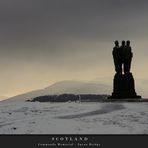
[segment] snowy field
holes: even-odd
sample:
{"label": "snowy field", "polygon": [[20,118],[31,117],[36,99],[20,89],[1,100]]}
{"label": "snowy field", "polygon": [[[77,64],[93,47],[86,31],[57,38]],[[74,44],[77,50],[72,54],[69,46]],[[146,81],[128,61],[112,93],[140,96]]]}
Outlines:
{"label": "snowy field", "polygon": [[78,103],[73,102],[69,103],[50,103],[28,102],[24,102],[17,101],[13,102],[0,102],[0,134],[148,134],[148,103],[94,103],[90,102],[86,103]]}

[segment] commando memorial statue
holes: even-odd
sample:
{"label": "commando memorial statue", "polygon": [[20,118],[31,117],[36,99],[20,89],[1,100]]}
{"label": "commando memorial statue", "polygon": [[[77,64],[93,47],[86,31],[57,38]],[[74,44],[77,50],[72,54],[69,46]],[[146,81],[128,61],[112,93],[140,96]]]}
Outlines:
{"label": "commando memorial statue", "polygon": [[125,99],[132,98],[141,98],[141,96],[138,96],[135,91],[135,87],[134,80],[132,73],[130,71],[132,58],[133,56],[132,50],[130,45],[130,41],[122,41],[122,45],[120,47],[118,41],[115,41],[115,47],[114,47],[112,52],[115,68],[116,73],[114,77],[113,84],[113,91],[112,96],[108,97],[108,99],[122,99],[127,98]]}

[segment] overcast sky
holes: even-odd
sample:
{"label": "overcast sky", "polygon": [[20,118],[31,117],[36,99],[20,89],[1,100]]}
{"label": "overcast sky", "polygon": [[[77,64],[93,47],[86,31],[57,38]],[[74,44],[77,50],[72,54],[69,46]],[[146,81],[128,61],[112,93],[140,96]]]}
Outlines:
{"label": "overcast sky", "polygon": [[[114,67],[111,53],[112,51],[114,40],[118,39],[120,41],[124,39],[127,40],[131,40],[131,45],[133,49],[134,57],[132,63],[132,71],[136,80],[141,79],[148,82],[148,18],[147,20],[148,12],[148,0],[0,0],[0,95],[12,96],[18,94],[40,88],[43,88],[55,82],[62,80],[85,80],[89,81],[100,77],[109,77],[113,78],[114,72]],[[112,83],[112,79],[110,79],[108,83]]]}

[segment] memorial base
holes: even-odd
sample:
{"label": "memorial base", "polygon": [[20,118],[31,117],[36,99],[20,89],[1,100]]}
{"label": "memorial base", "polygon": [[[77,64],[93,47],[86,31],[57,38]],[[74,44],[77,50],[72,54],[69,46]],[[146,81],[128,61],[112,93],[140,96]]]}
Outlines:
{"label": "memorial base", "polygon": [[130,98],[131,100],[131,98],[135,99],[139,99],[142,97],[138,95],[137,95],[135,91],[135,88],[134,79],[132,75],[132,73],[122,74],[120,74],[116,73],[114,77],[113,87],[113,91],[112,96],[108,97],[108,99],[125,99]]}

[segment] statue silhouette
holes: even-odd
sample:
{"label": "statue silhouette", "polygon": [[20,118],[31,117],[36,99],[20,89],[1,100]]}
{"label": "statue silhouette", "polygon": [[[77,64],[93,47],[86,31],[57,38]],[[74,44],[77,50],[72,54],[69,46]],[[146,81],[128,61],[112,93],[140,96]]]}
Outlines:
{"label": "statue silhouette", "polygon": [[[116,74],[114,75],[113,86],[113,91],[112,96],[108,97],[110,99],[128,98],[141,98],[141,96],[138,96],[135,91],[135,85],[133,76],[131,72],[130,71],[131,63],[133,55],[132,50],[130,46],[130,41],[126,41],[126,45],[124,40],[123,42],[122,40],[122,44],[119,48],[119,42],[117,41],[115,41],[115,47],[113,49],[112,53],[114,61],[115,68]],[[123,66],[123,71],[122,68],[122,64]],[[124,73],[124,74],[121,73],[125,72]]]}
{"label": "statue silhouette", "polygon": [[130,41],[128,41],[127,40],[126,45],[123,51],[123,57],[124,71],[125,75],[127,73],[131,73],[130,72],[131,63],[133,55],[132,50],[130,46]]}
{"label": "statue silhouette", "polygon": [[113,43],[115,43],[115,48],[114,46],[112,54],[113,56],[115,68],[115,71],[120,74],[122,74],[122,62],[121,53],[119,45],[119,42],[117,40]]}
{"label": "statue silhouette", "polygon": [[[114,61],[115,69],[115,70],[118,74],[122,74],[122,70],[124,73],[130,73],[131,62],[133,54],[132,55],[132,50],[130,46],[130,41],[126,41],[126,45],[125,46],[125,41],[122,41],[122,44],[119,48],[119,42],[117,41],[115,41],[115,47],[113,49],[113,53],[112,51]],[[122,64],[123,65],[123,71],[122,69]]]}

